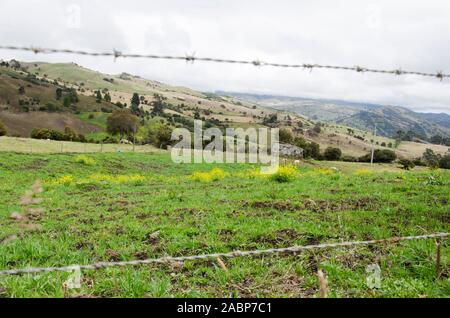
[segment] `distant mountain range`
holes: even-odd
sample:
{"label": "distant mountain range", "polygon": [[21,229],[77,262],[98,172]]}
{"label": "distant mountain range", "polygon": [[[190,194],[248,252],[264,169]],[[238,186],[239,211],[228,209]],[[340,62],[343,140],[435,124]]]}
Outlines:
{"label": "distant mountain range", "polygon": [[397,131],[401,130],[405,132],[411,131],[420,136],[429,137],[435,135],[450,136],[450,115],[443,113],[438,114],[432,113],[418,113],[404,107],[352,102],[338,100],[316,99],[270,95],[263,95],[242,93],[226,92],[217,92],[223,95],[233,96],[240,99],[256,103],[262,106],[296,113],[304,116],[312,120],[336,123],[364,130],[372,130],[377,123],[377,133],[383,136],[392,137],[396,135]]}

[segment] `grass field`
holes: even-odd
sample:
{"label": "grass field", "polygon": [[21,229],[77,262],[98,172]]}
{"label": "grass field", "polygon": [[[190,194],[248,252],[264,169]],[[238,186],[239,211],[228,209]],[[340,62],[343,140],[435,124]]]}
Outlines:
{"label": "grass field", "polygon": [[[304,163],[288,175],[293,179],[285,184],[260,175],[253,165],[175,165],[166,153],[98,153],[82,158],[75,154],[23,154],[2,152],[0,158],[0,269],[21,268],[31,266],[56,266],[139,259],[169,255],[176,256],[334,242],[373,239],[449,231],[450,172],[423,170],[404,172],[393,166],[376,166],[372,169],[367,165],[319,162]],[[212,260],[125,268],[113,268],[83,272],[81,289],[63,289],[69,273],[52,273],[33,275],[0,277],[0,297],[195,297],[199,296],[242,297],[318,297],[317,272],[319,268],[326,272],[331,297],[450,297],[450,253],[447,239],[442,248],[442,277],[436,281],[435,268],[435,242],[429,240],[380,245],[308,251],[295,256],[283,256],[224,259],[228,272]],[[381,268],[381,289],[369,289],[366,284],[366,265],[377,263]],[[37,179],[42,181],[44,191],[40,193],[35,187],[35,197],[28,203],[30,193],[23,197]],[[221,168],[225,174],[219,174],[208,173],[214,168]]]}
{"label": "grass field", "polygon": [[[0,137],[0,152],[36,153],[79,153],[122,152],[132,152],[133,150],[133,145],[123,144],[100,144],[84,143],[63,141],[43,140],[25,138],[5,137]],[[138,145],[134,147],[134,152],[155,153],[159,153],[166,152],[150,145],[138,146]]]}

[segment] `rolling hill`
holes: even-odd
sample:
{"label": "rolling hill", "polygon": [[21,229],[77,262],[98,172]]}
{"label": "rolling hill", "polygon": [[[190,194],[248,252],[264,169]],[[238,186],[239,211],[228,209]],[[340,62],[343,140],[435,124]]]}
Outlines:
{"label": "rolling hill", "polygon": [[440,114],[424,113],[417,113],[403,107],[359,103],[336,100],[312,99],[293,97],[248,94],[221,92],[223,94],[254,102],[266,107],[297,113],[313,120],[339,124],[364,130],[371,129],[377,124],[377,128],[378,134],[387,137],[394,137],[399,130],[406,131],[412,131],[418,135],[426,137],[430,137],[434,135],[450,136],[450,115],[444,113]]}
{"label": "rolling hill", "polygon": [[[54,64],[37,62],[29,63],[13,61],[9,63],[0,63],[0,121],[4,123],[10,136],[29,137],[32,128],[47,128],[62,131],[66,126],[94,141],[103,140],[106,136],[106,119],[113,110],[122,107],[129,107],[133,93],[139,93],[142,110],[146,112],[146,121],[151,119],[150,113],[157,96],[162,96],[165,102],[164,115],[154,119],[173,125],[183,125],[197,118],[221,127],[252,127],[271,126],[290,129],[294,135],[319,144],[322,149],[330,147],[340,147],[345,155],[360,156],[367,154],[372,148],[372,139],[378,148],[391,148],[395,141],[389,137],[397,120],[408,117],[412,126],[415,121],[422,124],[425,120],[429,125],[424,127],[428,134],[433,129],[444,132],[450,129],[445,118],[426,113],[427,119],[419,121],[414,113],[404,109],[391,112],[392,108],[381,108],[377,105],[363,105],[338,101],[322,101],[285,97],[227,93],[223,92],[200,92],[188,88],[173,86],[125,73],[115,75],[105,74],[85,68],[74,63]],[[412,142],[408,147],[403,144],[395,150],[400,157],[418,157],[428,147],[432,147],[436,152],[445,153],[449,148]],[[391,115],[392,119],[386,126],[380,126],[383,134],[375,137],[368,130],[375,113],[386,122],[385,118]],[[103,95],[108,94],[111,98],[110,102],[96,100],[96,91],[101,91]],[[76,95],[77,102],[65,103],[65,99],[72,94]],[[313,132],[318,120],[322,122],[320,134]],[[357,127],[349,134],[349,126]]]}

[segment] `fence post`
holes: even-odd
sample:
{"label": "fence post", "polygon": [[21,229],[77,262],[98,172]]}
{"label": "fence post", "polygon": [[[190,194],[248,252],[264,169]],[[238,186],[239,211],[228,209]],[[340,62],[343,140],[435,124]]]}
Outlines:
{"label": "fence post", "polygon": [[101,145],[100,151],[102,154],[103,150],[103,142],[102,140]]}

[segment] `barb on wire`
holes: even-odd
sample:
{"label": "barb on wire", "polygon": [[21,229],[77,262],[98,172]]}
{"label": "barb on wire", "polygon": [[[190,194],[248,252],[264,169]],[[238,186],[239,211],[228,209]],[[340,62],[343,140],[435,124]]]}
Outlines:
{"label": "barb on wire", "polygon": [[436,233],[427,235],[400,237],[394,237],[385,239],[365,241],[344,242],[302,246],[293,246],[285,248],[247,251],[235,251],[227,253],[219,253],[174,257],[168,256],[160,258],[118,262],[101,262],[88,265],[74,265],[59,267],[51,267],[31,268],[19,269],[1,270],[0,275],[10,275],[31,274],[47,272],[66,272],[73,271],[74,268],[78,268],[81,270],[96,270],[111,267],[118,267],[133,266],[153,264],[163,264],[180,262],[201,260],[223,258],[234,258],[238,257],[262,255],[288,253],[297,253],[306,250],[332,248],[353,246],[362,245],[369,245],[385,243],[396,243],[402,241],[406,241],[435,238],[442,238],[450,236],[450,233]]}
{"label": "barb on wire", "polygon": [[445,74],[441,71],[431,73],[412,71],[404,71],[400,69],[391,70],[375,69],[359,66],[350,67],[345,66],[314,64],[302,63],[304,64],[289,64],[265,62],[258,60],[242,60],[226,59],[207,57],[196,57],[195,53],[190,55],[180,56],[161,55],[149,54],[125,54],[114,49],[112,52],[92,52],[76,50],[32,47],[24,47],[0,45],[0,49],[5,50],[28,51],[34,52],[36,54],[51,54],[55,53],[70,54],[99,57],[107,57],[111,56],[115,60],[120,57],[125,58],[142,58],[155,59],[178,60],[183,60],[187,62],[192,62],[197,61],[223,63],[238,64],[244,64],[258,66],[267,66],[283,68],[303,68],[311,71],[315,68],[340,70],[353,71],[360,73],[370,72],[373,73],[400,75],[412,75],[428,77],[435,77],[441,81],[445,78],[450,77],[450,74]]}

